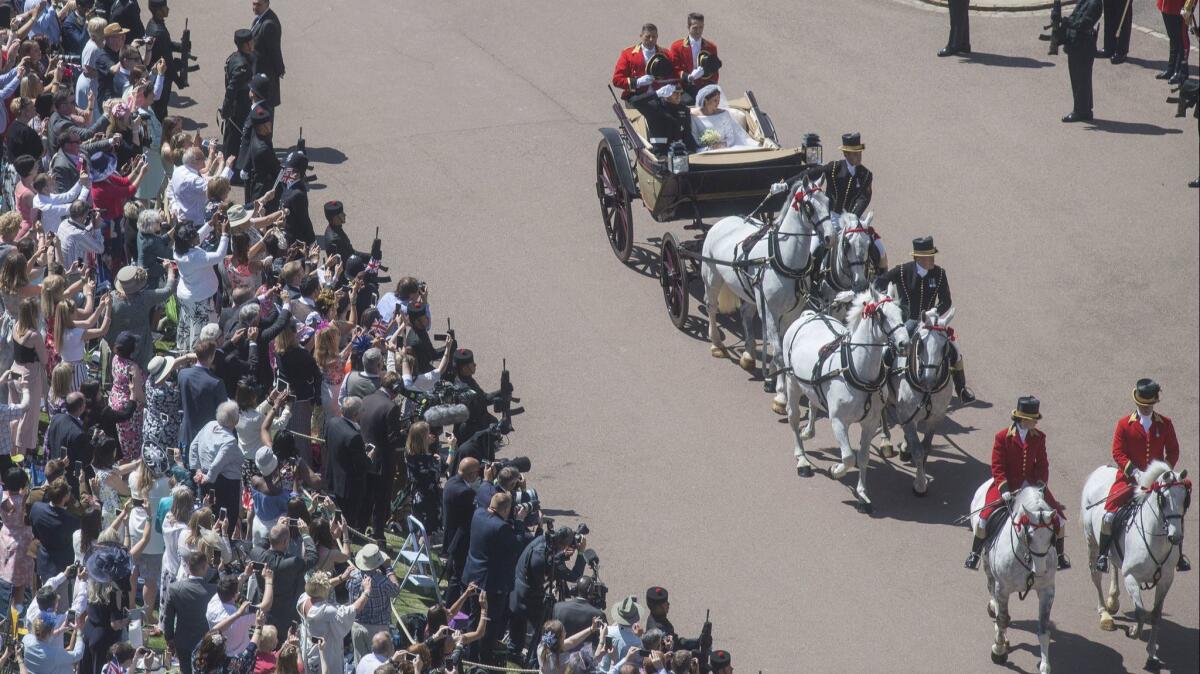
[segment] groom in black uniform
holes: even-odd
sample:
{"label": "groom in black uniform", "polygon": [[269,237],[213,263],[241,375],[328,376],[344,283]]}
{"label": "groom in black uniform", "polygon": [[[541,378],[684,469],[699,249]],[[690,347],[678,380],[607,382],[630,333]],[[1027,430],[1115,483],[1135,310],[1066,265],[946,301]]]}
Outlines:
{"label": "groom in black uniform", "polygon": [[647,137],[654,152],[660,155],[665,154],[672,143],[680,141],[684,143],[689,152],[696,152],[700,149],[691,131],[691,117],[689,108],[681,103],[683,90],[675,84],[667,84],[657,89],[633,96],[629,100],[629,105],[641,113],[646,121]]}

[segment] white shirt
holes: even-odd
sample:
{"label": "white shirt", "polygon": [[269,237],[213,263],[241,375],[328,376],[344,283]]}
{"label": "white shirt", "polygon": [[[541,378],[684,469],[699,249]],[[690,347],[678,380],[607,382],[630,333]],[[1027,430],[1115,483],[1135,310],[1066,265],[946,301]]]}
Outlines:
{"label": "white shirt", "polygon": [[[208,198],[207,193],[208,178],[187,164],[183,164],[174,168],[170,182],[171,188],[174,198],[171,208],[173,213],[181,220],[187,220],[199,226],[205,223],[204,213]],[[221,176],[227,179],[232,178],[232,169],[226,168],[222,171]]]}
{"label": "white shirt", "polygon": [[644,60],[644,63],[648,64],[651,58],[656,54],[657,50],[656,48],[651,48],[649,49],[642,45],[641,48]]}
{"label": "white shirt", "polygon": [[33,201],[33,208],[41,213],[41,223],[45,232],[57,234],[60,223],[67,218],[71,204],[76,200],[81,199],[90,202],[90,190],[78,182],[69,191],[61,193],[45,195],[35,194]]}
{"label": "white shirt", "polygon": [[856,167],[847,160],[843,160],[846,166],[849,173],[852,177],[855,176],[856,171]]}
{"label": "white shirt", "polygon": [[[225,637],[225,649],[227,656],[235,656],[243,652],[249,644],[251,639],[251,633],[255,620],[254,612],[249,612],[235,620],[229,627],[220,633]],[[214,594],[207,605],[206,618],[210,629],[236,612],[238,607],[233,604],[222,602],[219,595]]]}
{"label": "white shirt", "polygon": [[924,278],[928,275],[929,271],[919,264],[915,264],[915,270],[917,274],[920,278]]}
{"label": "white shirt", "polygon": [[68,219],[64,222],[60,222],[57,234],[63,256],[62,263],[64,267],[68,268],[77,260],[85,261],[86,253],[102,254],[104,250],[104,245],[101,238],[101,232],[95,228],[89,229],[84,229],[72,220]]}
{"label": "white shirt", "polygon": [[702,46],[702,40],[693,39],[689,35],[688,39],[691,47],[693,68],[699,66],[698,59]]}
{"label": "white shirt", "polygon": [[1138,415],[1142,426],[1145,432],[1149,433],[1148,432],[1153,420],[1151,415],[1144,415],[1139,412]]}
{"label": "white shirt", "polygon": [[1026,438],[1028,431],[1027,429],[1019,425],[1017,427],[1017,432],[1019,436],[1022,443],[1026,443]]}
{"label": "white shirt", "polygon": [[183,255],[175,254],[174,259],[179,265],[179,278],[177,293],[179,299],[197,302],[211,298],[218,291],[218,277],[213,267],[225,257],[228,247],[229,239],[227,234],[223,234],[220,239],[217,250],[209,253],[198,247],[193,248]]}
{"label": "white shirt", "polygon": [[388,658],[384,658],[372,653],[368,653],[360,660],[355,669],[355,674],[372,674],[380,666],[388,662]]}
{"label": "white shirt", "polygon": [[[135,544],[140,540],[146,526],[151,526],[150,538],[143,553],[153,555],[160,555],[164,553],[165,545],[162,533],[154,527],[154,515],[157,511],[159,503],[163,498],[170,496],[171,489],[168,477],[164,477],[153,480],[144,508],[134,508],[129,515],[128,527],[131,541]],[[137,472],[129,474],[128,483],[132,494],[138,494],[141,486],[136,479]]]}

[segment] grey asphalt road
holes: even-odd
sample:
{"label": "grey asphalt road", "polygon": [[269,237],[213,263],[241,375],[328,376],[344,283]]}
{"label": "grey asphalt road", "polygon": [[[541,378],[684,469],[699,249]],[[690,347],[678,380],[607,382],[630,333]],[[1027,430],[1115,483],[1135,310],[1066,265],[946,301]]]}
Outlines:
{"label": "grey asphalt road", "polygon": [[[1096,66],[1096,124],[1063,126],[1070,100],[1065,59],[1048,57],[1036,37],[1043,17],[973,17],[973,59],[935,59],[946,33],[946,14],[895,0],[765,0],[708,6],[662,1],[604,3],[344,0],[298,3],[279,1],[287,69],[275,133],[281,146],[303,125],[319,179],[312,215],[325,198],[345,201],[350,230],[363,246],[378,225],[392,275],[413,274],[429,282],[436,325],[450,316],[463,344],[476,352],[482,381],[493,381],[505,356],[526,408],[507,451],[531,456],[544,505],[565,522],[588,521],[612,600],[658,583],[670,587],[676,627],[693,635],[711,608],[718,647],[731,649],[739,672],[993,672],[983,575],[962,569],[970,534],[953,523],[988,472],[991,440],[1020,394],[1041,397],[1052,465],[1050,486],[1070,508],[1068,548],[1076,568],[1059,576],[1052,661],[1057,672],[1121,672],[1141,669],[1144,647],[1121,634],[1100,632],[1077,515],[1083,479],[1108,458],[1114,421],[1131,412],[1130,388],[1139,376],[1163,383],[1162,412],[1174,417],[1190,473],[1198,468],[1198,193],[1184,186],[1199,171],[1195,119],[1176,119],[1149,65]],[[832,150],[842,131],[861,130],[876,179],[873,208],[894,262],[903,261],[912,237],[932,232],[951,280],[968,371],[981,403],[954,412],[935,444],[930,498],[915,500],[905,468],[875,460],[870,471],[875,515],[855,513],[846,481],[795,476],[788,426],[772,413],[760,384],[667,321],[657,280],[614,260],[604,236],[593,187],[597,128],[614,124],[606,85],[619,50],[632,44],[642,21],[658,22],[664,40],[683,34],[685,11],[702,9],[725,64],[721,82],[732,92],[753,88],[788,144],[815,130]],[[178,111],[212,127],[234,29],[250,24],[249,3],[177,1],[171,21],[177,31],[189,13],[202,66]],[[1172,672],[1197,672],[1200,643],[1197,573],[1178,576],[1166,606],[1160,653]],[[1011,668],[1036,671],[1035,605],[1014,601]],[[666,228],[638,211],[635,230],[646,257]],[[1166,43],[1135,32],[1132,52],[1160,60]],[[836,452],[826,423],[812,442],[826,469]],[[1186,518],[1188,553],[1199,562],[1196,508]]]}

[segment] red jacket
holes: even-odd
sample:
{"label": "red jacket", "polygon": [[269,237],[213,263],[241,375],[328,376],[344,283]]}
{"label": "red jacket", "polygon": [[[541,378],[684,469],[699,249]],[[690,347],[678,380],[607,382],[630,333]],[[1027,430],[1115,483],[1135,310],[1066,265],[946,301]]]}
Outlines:
{"label": "red jacket", "polygon": [[[678,72],[681,81],[687,82],[686,78],[697,65],[693,62],[691,36],[676,41],[670,46],[669,54]],[[702,77],[691,84],[698,89],[710,84],[716,84],[719,79],[719,71],[710,77]],[[709,40],[701,38],[701,51],[707,52],[713,56],[718,56],[717,46]]]}
{"label": "red jacket", "polygon": [[1143,427],[1138,414],[1134,413],[1117,421],[1113,436],[1112,455],[1120,471],[1118,480],[1129,476],[1133,468],[1144,471],[1152,459],[1163,460],[1174,467],[1179,457],[1179,445],[1171,419],[1154,412],[1148,433]]}
{"label": "red jacket", "polygon": [[991,462],[993,486],[998,492],[1009,491],[1016,492],[1025,483],[1048,482],[1049,472],[1045,434],[1036,429],[1029,430],[1026,437],[1026,445],[1021,444],[1019,434],[1014,426],[996,433]]}
{"label": "red jacket", "polygon": [[1160,12],[1164,14],[1171,14],[1177,16],[1181,14],[1183,8],[1184,0],[1157,0],[1157,7]]}
{"label": "red jacket", "polygon": [[[613,72],[612,85],[621,90],[621,99],[627,99],[638,93],[644,93],[649,88],[637,86],[636,81],[646,73],[646,62],[640,41],[631,47],[622,50]],[[670,52],[662,52],[669,58]]]}

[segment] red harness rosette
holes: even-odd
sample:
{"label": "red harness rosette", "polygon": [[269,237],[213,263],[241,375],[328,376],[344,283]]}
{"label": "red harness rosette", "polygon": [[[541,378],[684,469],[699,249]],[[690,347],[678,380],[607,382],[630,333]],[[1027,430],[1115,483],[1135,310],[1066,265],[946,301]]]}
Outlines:
{"label": "red harness rosette", "polygon": [[869,302],[864,305],[861,313],[863,318],[867,318],[873,316],[875,312],[881,308],[885,304],[893,301],[892,297],[885,297],[877,302]]}
{"label": "red harness rosette", "polygon": [[796,191],[792,204],[792,208],[795,210],[799,210],[801,204],[809,198],[819,192],[823,191],[821,187],[814,186],[810,189],[803,189]]}

